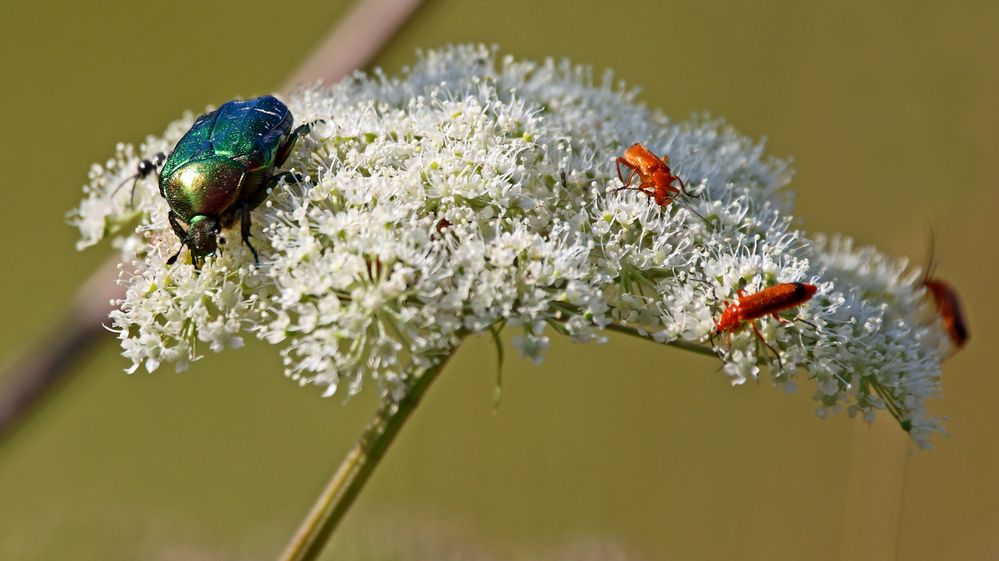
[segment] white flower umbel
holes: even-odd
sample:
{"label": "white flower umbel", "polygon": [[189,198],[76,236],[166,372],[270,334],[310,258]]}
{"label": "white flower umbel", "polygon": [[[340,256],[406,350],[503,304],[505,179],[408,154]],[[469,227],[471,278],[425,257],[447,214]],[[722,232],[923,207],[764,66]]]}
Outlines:
{"label": "white flower umbel", "polygon": [[[763,156],[763,144],[745,138],[720,121],[701,118],[677,123],[635,101],[635,94],[607,77],[595,81],[589,69],[564,63],[515,61],[484,47],[464,46],[425,53],[401,78],[357,74],[330,88],[304,88],[286,99],[297,123],[324,120],[299,142],[285,167],[303,174],[304,181],[280,184],[253,214],[252,239],[261,256],[258,267],[234,230],[223,233],[229,242],[197,272],[185,253],[176,265],[165,265],[180,243],[167,223],[168,206],[152,177],[138,182],[133,203],[128,188],[114,189],[135,171],[139,158],[170,150],[194,120],[189,114],[137,148],[121,144],[114,158],[92,170],[84,201],[71,219],[82,231],[81,248],[113,236],[130,266],[121,279],[128,291],[111,318],[133,370],[172,362],[179,368],[199,357],[199,345],[215,351],[240,345],[246,333],[280,346],[288,376],[301,383],[354,394],[370,376],[388,397],[398,397],[408,377],[442,361],[466,335],[505,325],[517,326],[516,346],[526,355],[540,357],[551,329],[579,341],[602,340],[605,329],[629,330],[656,341],[717,352],[734,384],[757,379],[765,368],[776,383],[791,387],[800,376],[815,380],[821,415],[845,406],[869,420],[876,409],[889,409],[922,444],[939,423],[925,414],[923,400],[938,393],[939,365],[946,341],[916,277],[870,250],[854,251],[846,241],[812,243],[792,225],[787,163]],[[819,292],[808,302],[784,313],[787,322],[765,317],[756,324],[780,360],[748,328],[708,339],[723,308],[738,297],[778,283],[799,281],[815,284]],[[621,191],[613,160],[636,141],[668,157],[672,168],[698,197],[682,196],[666,209],[636,191]]]}

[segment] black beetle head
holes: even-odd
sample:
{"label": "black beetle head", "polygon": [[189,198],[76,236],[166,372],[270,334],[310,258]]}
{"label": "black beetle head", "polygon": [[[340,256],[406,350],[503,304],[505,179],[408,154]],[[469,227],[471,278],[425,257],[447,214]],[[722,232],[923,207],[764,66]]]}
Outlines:
{"label": "black beetle head", "polygon": [[215,253],[217,246],[217,239],[218,235],[221,231],[221,226],[217,219],[209,216],[200,215],[195,217],[190,221],[187,233],[186,242],[194,259],[202,259],[207,256]]}

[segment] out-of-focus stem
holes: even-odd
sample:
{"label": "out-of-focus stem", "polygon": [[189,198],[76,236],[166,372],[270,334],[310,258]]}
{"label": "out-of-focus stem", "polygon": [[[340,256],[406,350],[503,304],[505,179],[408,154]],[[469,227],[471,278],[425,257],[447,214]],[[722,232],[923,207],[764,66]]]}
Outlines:
{"label": "out-of-focus stem", "polygon": [[110,311],[110,301],[121,296],[123,289],[115,283],[118,260],[112,259],[99,268],[79,290],[74,302],[56,324],[22,355],[4,366],[3,386],[0,390],[0,445],[4,442],[24,420],[34,407],[63,380],[77,359],[91,349],[101,335],[108,335],[101,324]]}
{"label": "out-of-focus stem", "polygon": [[327,83],[335,82],[351,72],[368,64],[388,42],[421,4],[424,0],[362,0],[339,22],[334,30],[292,77],[285,89],[317,80]]}

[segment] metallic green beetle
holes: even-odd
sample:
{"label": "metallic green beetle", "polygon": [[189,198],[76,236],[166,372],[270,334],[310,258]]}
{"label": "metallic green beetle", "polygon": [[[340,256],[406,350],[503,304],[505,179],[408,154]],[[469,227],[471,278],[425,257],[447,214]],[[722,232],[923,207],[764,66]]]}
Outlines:
{"label": "metallic green beetle", "polygon": [[178,251],[166,264],[173,264],[187,244],[196,269],[206,257],[215,253],[221,229],[231,227],[236,219],[240,220],[242,242],[248,246],[259,263],[257,252],[250,243],[250,212],[266,199],[272,187],[282,178],[299,179],[291,172],[272,173],[285,162],[297,140],[310,131],[315,122],[302,125],[292,130],[293,118],[288,108],[274,96],[263,96],[251,100],[226,102],[216,110],[200,116],[165,160],[162,153],[141,162],[135,175],[136,180],[148,176],[162,163],[163,167],[159,177],[160,193],[170,205],[169,222],[182,244]]}

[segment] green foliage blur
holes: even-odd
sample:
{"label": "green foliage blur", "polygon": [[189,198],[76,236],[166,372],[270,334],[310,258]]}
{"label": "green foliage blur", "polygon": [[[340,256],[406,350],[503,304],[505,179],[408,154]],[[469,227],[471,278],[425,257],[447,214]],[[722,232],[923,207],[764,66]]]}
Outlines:
{"label": "green foliage blur", "polygon": [[[378,59],[392,73],[413,60],[415,48],[462,42],[498,43],[504,52],[526,57],[564,56],[605,69],[643,90],[642,99],[679,119],[703,110],[726,118],[750,136],[768,136],[770,154],[795,157],[797,216],[809,231],[842,231],[923,264],[932,222],[940,276],[958,287],[972,323],[969,348],[945,364],[944,400],[933,405],[955,436],[936,439],[937,450],[899,456],[898,466],[858,480],[857,460],[874,429],[846,419],[817,420],[807,380],[790,398],[765,383],[732,390],[711,359],[616,336],[606,345],[574,346],[557,338],[540,368],[516,357],[506,361],[502,402],[493,410],[496,356],[488,336],[471,340],[441,377],[335,537],[326,559],[653,559],[830,560],[870,558],[872,550],[851,550],[852,532],[867,524],[854,505],[872,489],[898,487],[898,500],[871,514],[899,560],[991,559],[999,549],[999,491],[992,468],[999,455],[996,359],[986,354],[999,332],[990,320],[999,312],[993,279],[999,271],[995,212],[999,205],[999,3],[765,1],[710,3],[698,1],[573,2],[430,0]],[[203,359],[186,373],[126,374],[110,333],[77,373],[0,452],[0,560],[266,560],[275,558],[376,405],[372,391],[344,403],[284,380],[276,350],[261,343]],[[90,163],[108,158],[119,141],[138,142],[187,110],[277,90],[345,12],[348,2],[317,0],[147,3],[109,0],[98,4],[13,2],[5,6],[0,45],[0,157],[4,194],[0,214],[2,312],[0,358],[13,357],[55,321],[82,281],[111,252],[107,246],[77,254],[63,214],[77,203]]]}

